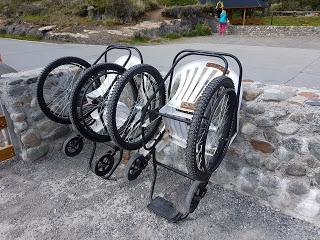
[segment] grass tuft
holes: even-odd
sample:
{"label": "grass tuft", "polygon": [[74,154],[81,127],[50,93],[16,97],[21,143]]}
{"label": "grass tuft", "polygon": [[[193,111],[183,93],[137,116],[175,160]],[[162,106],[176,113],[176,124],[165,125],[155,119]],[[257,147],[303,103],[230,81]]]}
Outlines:
{"label": "grass tuft", "polygon": [[44,38],[41,36],[25,35],[17,35],[4,33],[0,33],[0,38],[6,38],[22,40],[35,41],[40,41]]}

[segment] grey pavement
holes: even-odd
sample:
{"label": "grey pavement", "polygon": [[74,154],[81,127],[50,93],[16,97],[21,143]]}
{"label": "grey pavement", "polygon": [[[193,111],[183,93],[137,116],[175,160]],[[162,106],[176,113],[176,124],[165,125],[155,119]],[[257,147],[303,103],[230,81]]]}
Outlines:
{"label": "grey pavement", "polygon": [[[320,228],[300,220],[293,218],[259,205],[253,199],[211,184],[208,187],[208,192],[196,211],[186,220],[177,224],[172,224],[150,212],[147,208],[149,189],[152,178],[150,165],[137,180],[130,182],[124,179],[123,169],[119,169],[116,175],[116,180],[104,180],[87,171],[87,160],[89,156],[89,151],[72,159],[65,157],[57,146],[46,159],[32,163],[28,163],[13,161],[0,164],[0,239],[113,239],[190,239],[227,240],[231,239],[244,240],[318,240],[320,235]],[[166,198],[181,202],[189,182],[166,171],[161,170],[156,191],[157,195],[163,193]]]}
{"label": "grey pavement", "polygon": [[[231,239],[244,240],[319,240],[320,228],[309,223],[287,216],[255,202],[253,198],[247,197],[212,184],[208,185],[208,193],[200,204],[198,209],[185,221],[178,224],[170,224],[147,210],[149,189],[152,178],[150,165],[136,181],[129,182],[125,179],[123,167],[117,171],[115,179],[109,181],[99,178],[87,170],[90,147],[86,145],[85,152],[74,158],[66,158],[61,151],[61,145],[56,145],[46,158],[35,162],[11,161],[0,163],[0,239],[134,239],[194,239],[227,240]],[[283,83],[291,79],[288,84],[298,85],[295,81],[300,76],[304,82],[310,70],[310,84],[319,83],[319,71],[317,67],[320,49],[311,41],[306,44],[307,48],[294,48],[291,41],[285,39],[278,43],[273,40],[263,40],[255,45],[255,39],[240,38],[236,45],[233,38],[198,38],[180,40],[172,43],[153,46],[140,46],[147,62],[151,62],[163,71],[169,67],[173,56],[179,49],[188,48],[208,49],[233,52],[243,60],[246,73],[245,77],[266,82],[279,81]],[[53,44],[26,42],[0,39],[0,50],[6,63],[18,69],[31,69],[43,66],[55,58],[68,55],[72,55],[92,59],[102,51],[104,47],[69,44]],[[186,180],[165,171],[160,171],[159,182],[156,191],[181,206],[187,189],[190,183]],[[286,61],[289,65],[282,70],[275,64],[280,62],[279,58]],[[297,55],[305,58],[302,65],[300,60],[290,55]],[[291,72],[284,69],[293,69],[300,66],[299,71]],[[98,148],[101,155],[104,149],[103,145]],[[211,44],[212,39],[217,42]]]}
{"label": "grey pavement", "polygon": [[[168,70],[175,54],[180,50],[187,48],[208,50],[229,52],[239,57],[243,64],[244,68],[244,78],[271,84],[281,84],[320,89],[320,38],[305,37],[285,38],[230,36],[222,38],[218,36],[211,37],[203,37],[178,40],[173,42],[149,46],[139,46],[147,63],[155,66],[164,72]],[[103,50],[105,46],[84,45],[74,44],[62,44],[30,42],[0,38],[0,52],[3,56],[4,61],[9,65],[19,70],[28,70],[36,68],[41,68],[56,58],[69,55],[81,57],[89,61],[95,59]]]}

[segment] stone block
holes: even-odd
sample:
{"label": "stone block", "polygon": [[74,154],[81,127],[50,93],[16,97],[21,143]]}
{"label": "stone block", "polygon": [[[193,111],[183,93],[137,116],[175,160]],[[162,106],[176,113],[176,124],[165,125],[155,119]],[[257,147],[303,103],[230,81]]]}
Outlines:
{"label": "stone block", "polygon": [[252,101],[256,99],[263,91],[261,89],[253,88],[245,88],[243,92],[243,98],[247,101]]}
{"label": "stone block", "polygon": [[270,189],[265,188],[261,186],[260,186],[256,188],[255,193],[258,197],[265,200],[271,196],[276,194],[275,193],[274,191],[270,191]]}
{"label": "stone block", "polygon": [[45,114],[41,111],[35,111],[37,112],[32,112],[30,116],[33,121],[38,121],[42,120],[45,116]]}
{"label": "stone block", "polygon": [[28,127],[28,125],[26,121],[22,121],[24,122],[14,122],[14,124],[15,132],[19,133],[27,129]]}
{"label": "stone block", "polygon": [[261,185],[267,188],[267,189],[271,189],[278,190],[280,187],[280,181],[279,177],[274,176],[270,176],[266,175],[262,177],[261,181]]}
{"label": "stone block", "polygon": [[247,181],[253,185],[254,185],[258,184],[259,180],[259,171],[253,168],[246,168],[246,167],[241,170],[241,176]]}
{"label": "stone block", "polygon": [[48,153],[49,149],[49,148],[48,144],[45,144],[45,143],[41,145],[36,147],[30,148],[24,151],[23,151],[22,155],[22,159],[25,161],[31,161],[36,160],[44,156]]}
{"label": "stone block", "polygon": [[286,168],[285,170],[286,174],[293,176],[304,176],[306,175],[306,171],[307,171],[305,166],[301,163],[290,163]]}
{"label": "stone block", "polygon": [[261,98],[265,101],[282,101],[286,99],[286,96],[282,93],[280,89],[265,89],[264,93],[263,94],[263,98]]}
{"label": "stone block", "polygon": [[297,195],[303,195],[309,193],[310,189],[308,188],[311,186],[304,181],[302,180],[294,180],[289,183],[287,187],[288,192]]}
{"label": "stone block", "polygon": [[26,89],[24,86],[19,86],[13,85],[15,86],[11,86],[8,90],[8,95],[11,96],[15,97],[20,96],[22,96]]}
{"label": "stone block", "polygon": [[22,105],[29,104],[30,104],[32,99],[32,97],[29,93],[28,95],[21,96],[18,100],[24,104]]}
{"label": "stone block", "polygon": [[23,80],[22,79],[19,79],[11,81],[8,83],[8,85],[13,86],[13,85],[17,85],[23,82]]}
{"label": "stone block", "polygon": [[256,153],[250,153],[246,154],[245,158],[247,163],[252,166],[260,168],[263,164],[263,157],[260,155]]}
{"label": "stone block", "polygon": [[287,149],[296,153],[301,153],[301,149],[302,145],[299,139],[292,137],[290,138],[285,139],[282,141],[282,145]]}
{"label": "stone block", "polygon": [[265,112],[265,108],[263,104],[259,103],[252,103],[246,107],[245,111],[250,114],[263,114]]}
{"label": "stone block", "polygon": [[249,122],[247,122],[243,124],[241,129],[241,133],[245,135],[252,135],[256,132],[257,128],[256,126]]}
{"label": "stone block", "polygon": [[311,154],[319,160],[320,160],[320,143],[319,141],[315,142],[316,141],[311,141],[310,143],[309,141],[308,148]]}
{"label": "stone block", "polygon": [[270,143],[265,141],[253,139],[251,139],[250,142],[253,148],[258,151],[265,153],[273,153],[275,149],[273,145]]}
{"label": "stone block", "polygon": [[305,159],[307,160],[305,160],[307,164],[307,166],[314,169],[315,168],[316,168],[320,167],[320,163],[319,160],[315,159],[315,158],[311,156],[307,158]]}
{"label": "stone block", "polygon": [[42,137],[45,140],[56,140],[67,135],[68,135],[69,131],[70,133],[70,129],[69,127],[65,125],[60,125],[62,126],[59,126],[54,129],[48,134]]}
{"label": "stone block", "polygon": [[273,157],[269,157],[265,159],[263,164],[267,170],[272,171],[272,172],[276,170],[280,165],[279,159],[278,161],[277,159]]}
{"label": "stone block", "polygon": [[294,158],[294,153],[290,152],[285,148],[282,146],[281,146],[275,151],[274,155],[278,160],[283,162],[287,162],[293,158]]}
{"label": "stone block", "polygon": [[265,101],[272,101],[279,102],[287,99],[296,95],[296,89],[290,87],[278,86],[272,86],[272,87],[265,89],[263,95],[262,99]]}
{"label": "stone block", "polygon": [[295,123],[290,123],[286,122],[281,124],[276,127],[276,131],[279,133],[287,135],[291,135],[295,134],[298,130],[299,129],[299,125]]}
{"label": "stone block", "polygon": [[283,104],[277,104],[277,105],[279,107],[273,106],[271,111],[268,111],[266,115],[265,116],[270,119],[275,120],[273,121],[281,119],[287,116],[288,114],[288,112],[285,105]]}
{"label": "stone block", "polygon": [[318,173],[315,173],[314,178],[317,184],[320,186],[320,172],[316,172]]}
{"label": "stone block", "polygon": [[58,124],[50,120],[45,120],[36,124],[39,130],[42,132],[48,133],[54,130],[58,125]]}
{"label": "stone block", "polygon": [[30,104],[32,108],[34,108],[38,107],[38,102],[36,98],[34,98],[32,99]]}
{"label": "stone block", "polygon": [[297,94],[300,96],[302,96],[308,99],[316,99],[320,98],[320,95],[314,92],[302,91]]}
{"label": "stone block", "polygon": [[35,147],[40,145],[41,143],[41,139],[39,134],[35,129],[31,129],[27,131],[21,136],[21,141],[24,145],[24,146],[28,148],[31,147]]}
{"label": "stone block", "polygon": [[271,127],[275,126],[276,122],[271,119],[267,117],[257,117],[255,120],[255,125],[259,127]]}
{"label": "stone block", "polygon": [[15,112],[10,114],[10,118],[11,118],[13,122],[22,122],[26,119],[26,115],[23,113],[17,113]]}

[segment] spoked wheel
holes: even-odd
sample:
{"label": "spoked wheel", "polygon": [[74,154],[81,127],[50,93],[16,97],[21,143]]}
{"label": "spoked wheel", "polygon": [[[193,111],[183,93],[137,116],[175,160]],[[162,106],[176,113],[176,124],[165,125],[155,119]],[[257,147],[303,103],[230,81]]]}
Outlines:
{"label": "spoked wheel", "polygon": [[96,161],[92,164],[93,166],[93,171],[96,175],[101,177],[106,175],[112,170],[114,163],[114,158],[112,154],[109,153],[102,156]]}
{"label": "spoked wheel", "polygon": [[236,103],[236,96],[232,80],[224,75],[213,80],[208,84],[197,103],[188,134],[186,152],[186,163],[189,173],[199,180],[206,181],[210,178],[213,171],[217,169],[221,162],[228,148],[232,130],[233,120],[235,115]]}
{"label": "spoked wheel", "polygon": [[93,159],[90,163],[90,168],[96,175],[105,179],[109,179],[110,177],[119,165],[122,159],[123,153],[123,151],[121,150],[110,149],[107,153],[98,158]]}
{"label": "spoked wheel", "polygon": [[37,89],[37,98],[39,105],[41,109],[48,118],[58,123],[65,124],[70,124],[71,122],[69,118],[69,110],[70,94],[76,82],[86,68],[90,67],[90,64],[84,60],[76,57],[65,57],[56,60],[48,65],[41,74],[39,78]]}
{"label": "spoked wheel", "polygon": [[[111,138],[119,147],[130,150],[135,150],[140,148],[149,141],[150,141],[157,131],[161,123],[161,119],[154,113],[164,106],[166,98],[165,95],[165,88],[161,74],[154,67],[147,65],[136,65],[127,71],[112,87],[109,94],[107,104],[108,113],[107,118],[107,128]],[[129,99],[127,96],[127,88],[130,87],[131,81],[134,81],[137,88],[137,98],[133,99]],[[147,115],[144,118],[143,127],[141,121],[142,111],[147,107]],[[144,138],[142,136],[142,126],[145,130]],[[154,95],[154,98],[150,98]]]}
{"label": "spoked wheel", "polygon": [[77,137],[71,137],[66,140],[63,145],[63,150],[66,156],[70,157],[74,157],[79,154],[80,154],[82,150],[84,145],[83,138],[79,136],[75,136]]}
{"label": "spoked wheel", "polygon": [[134,180],[140,175],[143,170],[147,165],[147,161],[145,157],[143,155],[139,154],[134,154],[136,155],[132,156],[128,163],[126,170],[126,175],[128,180],[130,181]]}
{"label": "spoked wheel", "polygon": [[198,181],[194,181],[187,195],[186,200],[186,205],[188,213],[192,213],[195,211],[199,204],[201,199],[204,197],[207,191],[206,186],[207,183],[205,183]]}
{"label": "spoked wheel", "polygon": [[[116,64],[103,63],[94,66],[88,69],[79,80],[74,89],[71,95],[70,114],[70,118],[73,124],[80,133],[85,137],[96,142],[104,142],[111,141],[106,127],[106,117],[108,113],[106,109],[106,99],[109,93],[110,88],[124,72],[125,68]],[[136,100],[137,92],[135,85],[131,84],[127,92],[128,99]]]}

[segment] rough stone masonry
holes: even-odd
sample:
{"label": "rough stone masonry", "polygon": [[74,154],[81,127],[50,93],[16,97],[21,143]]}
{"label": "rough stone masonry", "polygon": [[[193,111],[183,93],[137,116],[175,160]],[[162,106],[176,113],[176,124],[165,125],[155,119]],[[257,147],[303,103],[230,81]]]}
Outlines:
{"label": "rough stone masonry", "polygon": [[[320,224],[320,107],[307,105],[306,100],[320,98],[320,91],[312,89],[265,85],[249,80],[244,80],[244,90],[240,121],[240,132],[220,167],[211,179],[221,185],[255,197],[261,202],[290,215]],[[39,109],[36,98],[36,85],[40,70],[32,71],[3,75],[0,80],[0,98],[9,112],[14,125],[14,130],[20,143],[21,155],[22,160],[31,162],[45,156],[49,150],[57,141],[62,142],[70,132],[70,127],[66,125],[59,125],[47,119]],[[168,146],[158,155],[161,160],[184,169],[183,152],[175,146]],[[51,77],[56,78],[65,77],[63,72]]]}
{"label": "rough stone masonry", "polygon": [[[211,180],[225,187],[254,197],[260,202],[285,213],[305,220],[319,224],[320,218],[320,107],[307,105],[305,101],[313,99],[320,99],[320,91],[303,88],[297,88],[286,86],[266,85],[245,79],[243,99],[240,116],[240,131],[221,165],[213,176]],[[183,150],[175,146],[167,146],[159,158],[163,161],[176,166],[183,170],[185,166],[183,158]]]}

